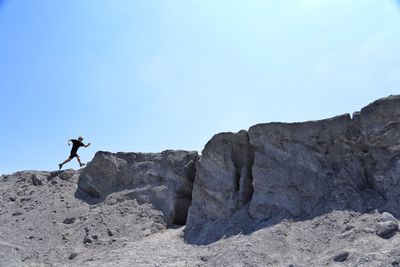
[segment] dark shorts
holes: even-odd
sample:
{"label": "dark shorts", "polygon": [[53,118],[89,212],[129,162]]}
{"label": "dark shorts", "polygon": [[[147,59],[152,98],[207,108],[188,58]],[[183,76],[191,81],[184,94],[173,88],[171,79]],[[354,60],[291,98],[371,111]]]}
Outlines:
{"label": "dark shorts", "polygon": [[72,153],[70,154],[69,159],[73,159],[75,157],[79,157],[79,156],[76,152],[74,153],[70,152]]}

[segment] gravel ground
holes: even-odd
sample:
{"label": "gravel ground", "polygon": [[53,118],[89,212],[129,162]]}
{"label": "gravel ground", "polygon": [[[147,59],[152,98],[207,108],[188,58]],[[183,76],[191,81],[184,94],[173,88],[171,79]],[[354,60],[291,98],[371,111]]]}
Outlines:
{"label": "gravel ground", "polygon": [[[172,229],[167,229],[136,242],[129,242],[124,248],[106,251],[91,255],[93,260],[85,263],[91,266],[196,266],[315,266],[396,266],[400,259],[400,252],[399,245],[400,239],[398,235],[388,240],[378,237],[375,233],[375,226],[381,218],[380,214],[362,214],[346,211],[336,211],[309,221],[297,222],[284,221],[277,225],[254,232],[248,235],[240,234],[236,236],[221,240],[207,246],[196,246],[186,244],[182,239],[184,227]],[[342,255],[347,258],[342,262],[335,262],[334,258]]]}
{"label": "gravel ground", "polygon": [[22,172],[0,177],[0,266],[287,266],[400,266],[400,235],[395,231],[393,237],[385,239],[376,235],[376,228],[383,218],[382,214],[375,212],[368,214],[360,214],[353,211],[337,211],[306,221],[283,221],[276,225],[264,228],[249,234],[241,234],[220,240],[207,246],[190,245],[184,242],[183,236],[184,226],[166,227],[161,213],[146,204],[140,205],[135,201],[123,199],[122,194],[113,194],[100,204],[89,204],[77,197],[76,193],[79,171],[67,170],[62,172],[46,172],[32,171]]}
{"label": "gravel ground", "polygon": [[117,194],[112,195],[103,203],[90,205],[75,196],[79,171],[68,170],[61,172],[42,172],[34,171],[20,172],[7,176],[2,176],[0,182],[0,266],[16,266],[38,264],[47,266],[58,265],[76,265],[72,260],[80,258],[91,251],[101,251],[123,247],[127,240],[133,242],[159,231],[165,228],[162,213],[153,209],[149,204],[140,205],[134,200],[124,200]]}

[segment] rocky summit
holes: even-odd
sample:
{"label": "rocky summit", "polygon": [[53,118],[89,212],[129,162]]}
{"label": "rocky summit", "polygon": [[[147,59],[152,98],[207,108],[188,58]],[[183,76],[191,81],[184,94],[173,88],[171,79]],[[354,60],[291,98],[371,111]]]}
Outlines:
{"label": "rocky summit", "polygon": [[77,171],[24,171],[0,176],[0,266],[233,266],[400,266],[400,240],[398,221],[400,214],[400,96],[391,96],[376,101],[352,115],[347,114],[324,120],[298,123],[270,123],[255,125],[245,132],[216,134],[207,144],[201,154],[191,151],[166,150],[160,153],[115,153],[99,151],[87,167]]}

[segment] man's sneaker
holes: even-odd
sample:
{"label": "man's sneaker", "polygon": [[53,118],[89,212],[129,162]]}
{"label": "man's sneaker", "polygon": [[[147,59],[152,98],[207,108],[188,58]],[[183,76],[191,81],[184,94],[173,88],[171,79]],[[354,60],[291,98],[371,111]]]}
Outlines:
{"label": "man's sneaker", "polygon": [[81,167],[85,166],[86,164],[85,163],[81,163],[80,166]]}
{"label": "man's sneaker", "polygon": [[62,164],[59,164],[59,170],[61,170],[62,166]]}

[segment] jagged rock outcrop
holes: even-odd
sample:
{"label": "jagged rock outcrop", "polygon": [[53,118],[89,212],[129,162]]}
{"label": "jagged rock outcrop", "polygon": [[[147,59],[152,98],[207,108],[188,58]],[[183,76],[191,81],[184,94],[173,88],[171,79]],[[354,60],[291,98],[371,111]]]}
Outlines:
{"label": "jagged rock outcrop", "polygon": [[193,191],[193,201],[189,213],[185,236],[187,241],[201,244],[214,241],[223,235],[222,228],[232,227],[230,220],[240,221],[240,216],[247,225],[249,218],[253,222],[284,218],[305,219],[335,210],[353,210],[363,212],[378,209],[399,215],[400,186],[400,96],[393,96],[376,101],[352,117],[348,114],[325,120],[300,123],[271,123],[255,125],[246,132],[219,134],[213,137],[205,147],[202,157],[199,163]]}
{"label": "jagged rock outcrop", "polygon": [[160,153],[123,153],[97,152],[94,158],[83,171],[79,179],[79,188],[93,197],[101,200],[106,198],[110,194],[116,192],[122,192],[125,199],[136,199],[139,204],[144,203],[149,203],[164,213],[164,218],[167,224],[183,224],[186,222],[187,212],[191,202],[192,191],[196,170],[196,164],[198,156],[197,152],[167,150]]}

